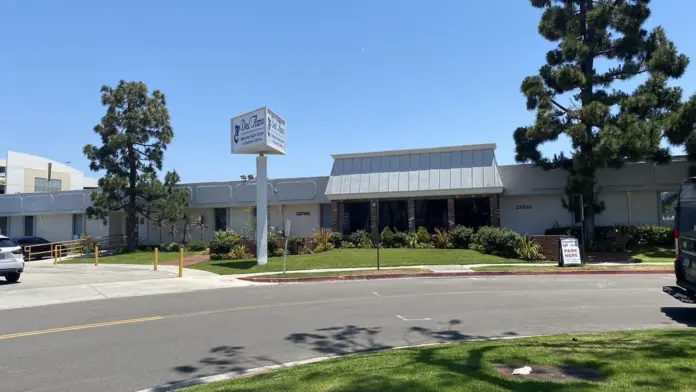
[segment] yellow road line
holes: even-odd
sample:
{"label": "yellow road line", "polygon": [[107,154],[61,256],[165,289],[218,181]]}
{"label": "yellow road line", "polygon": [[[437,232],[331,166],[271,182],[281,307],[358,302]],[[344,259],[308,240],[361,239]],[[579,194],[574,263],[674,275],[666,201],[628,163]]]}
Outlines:
{"label": "yellow road line", "polygon": [[161,316],[133,319],[121,320],[108,322],[89,324],[75,326],[56,328],[26,332],[2,335],[0,335],[0,340],[4,340],[9,339],[48,334],[62,332],[75,331],[80,330],[113,326],[128,324],[141,323],[162,320],[165,318]]}

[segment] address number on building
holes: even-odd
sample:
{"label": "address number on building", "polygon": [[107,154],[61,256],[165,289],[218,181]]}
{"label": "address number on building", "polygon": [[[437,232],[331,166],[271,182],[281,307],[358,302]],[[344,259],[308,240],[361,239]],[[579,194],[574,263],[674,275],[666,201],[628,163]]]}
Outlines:
{"label": "address number on building", "polygon": [[516,210],[528,210],[532,209],[532,205],[516,205]]}
{"label": "address number on building", "polygon": [[298,211],[297,213],[296,211],[296,216],[310,216],[310,212],[304,211]]}

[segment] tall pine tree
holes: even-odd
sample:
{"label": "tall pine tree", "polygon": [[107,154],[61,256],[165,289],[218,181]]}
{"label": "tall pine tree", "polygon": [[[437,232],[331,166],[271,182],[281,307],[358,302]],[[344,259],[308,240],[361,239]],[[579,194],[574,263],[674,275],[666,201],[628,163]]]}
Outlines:
{"label": "tall pine tree", "polygon": [[[514,133],[516,148],[516,161],[534,163],[545,170],[562,169],[568,172],[564,205],[569,211],[576,208],[572,195],[580,194],[584,197],[585,233],[588,239],[594,239],[594,217],[606,207],[597,194],[596,175],[600,168],[621,168],[626,161],[650,158],[661,164],[669,161],[669,150],[660,147],[660,143],[670,122],[677,123],[671,116],[682,108],[680,88],[667,86],[668,80],[682,76],[689,62],[687,56],[681,55],[660,26],[649,32],[642,27],[650,15],[649,0],[531,0],[531,5],[544,10],[537,30],[547,40],[559,44],[546,54],[546,64],[541,67],[538,75],[525,78],[520,87],[527,100],[527,109],[536,111],[536,120],[532,126],[518,128]],[[562,134],[570,139],[572,148],[569,155],[561,153],[549,158],[542,155],[539,149],[543,143],[557,140]],[[621,91],[621,83],[643,74],[645,81],[632,91]]]}
{"label": "tall pine tree", "polygon": [[[83,152],[90,161],[90,170],[95,171],[105,171],[104,175],[99,181],[100,191],[91,193],[92,206],[87,209],[88,216],[105,219],[112,212],[124,211],[126,215],[126,223],[127,249],[134,250],[137,244],[137,217],[144,216],[151,220],[154,214],[163,214],[165,210],[177,210],[188,206],[188,194],[185,190],[174,188],[179,179],[177,172],[167,173],[164,184],[156,176],[162,169],[164,152],[174,136],[164,95],[156,89],[149,95],[147,86],[141,82],[132,82],[120,81],[117,87],[103,86],[101,90],[102,105],[107,107],[106,113],[94,130],[101,138],[101,146],[87,145],[83,148]],[[179,207],[171,207],[172,203],[183,205]]]}

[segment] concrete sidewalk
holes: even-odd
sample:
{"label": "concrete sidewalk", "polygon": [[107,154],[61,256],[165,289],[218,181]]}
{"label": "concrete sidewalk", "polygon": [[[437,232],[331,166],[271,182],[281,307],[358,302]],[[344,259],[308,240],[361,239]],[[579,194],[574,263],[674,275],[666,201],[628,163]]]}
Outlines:
{"label": "concrete sidewalk", "polygon": [[178,267],[170,266],[160,266],[159,271],[153,271],[151,266],[137,265],[100,265],[96,267],[90,264],[63,264],[55,265],[49,260],[27,262],[19,283],[9,284],[0,278],[0,310],[103,299],[186,292],[221,288],[253,286],[259,283],[243,281],[231,276],[223,276],[204,271],[185,269],[183,278],[178,278]]}

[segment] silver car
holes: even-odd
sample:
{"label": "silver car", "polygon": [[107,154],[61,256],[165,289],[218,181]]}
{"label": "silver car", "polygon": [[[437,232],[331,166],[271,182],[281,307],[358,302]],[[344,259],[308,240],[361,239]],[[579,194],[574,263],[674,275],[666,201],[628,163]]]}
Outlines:
{"label": "silver car", "polygon": [[24,269],[24,258],[22,248],[10,240],[8,237],[0,235],[0,277],[5,277],[6,280],[11,283],[15,283],[19,280],[20,276]]}

